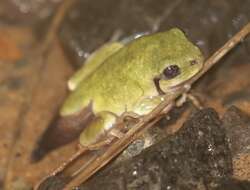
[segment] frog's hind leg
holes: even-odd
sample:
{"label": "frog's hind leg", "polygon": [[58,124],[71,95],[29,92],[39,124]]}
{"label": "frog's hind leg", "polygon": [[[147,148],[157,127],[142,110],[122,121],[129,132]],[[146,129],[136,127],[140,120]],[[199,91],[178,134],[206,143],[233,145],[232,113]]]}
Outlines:
{"label": "frog's hind leg", "polygon": [[86,61],[82,67],[70,78],[68,82],[68,86],[69,90],[74,90],[78,87],[80,83],[90,75],[103,63],[105,59],[113,54],[117,51],[122,47],[123,47],[123,44],[117,42],[113,42],[104,45],[98,49],[88,57]]}
{"label": "frog's hind leg", "polygon": [[112,138],[107,138],[111,136],[110,135],[106,135],[111,131],[112,131],[112,126],[113,128],[117,120],[117,116],[114,114],[110,112],[106,111],[102,111],[97,114],[96,117],[85,130],[81,133],[80,138],[80,145],[91,149],[95,149],[106,144],[109,144],[112,140]]}

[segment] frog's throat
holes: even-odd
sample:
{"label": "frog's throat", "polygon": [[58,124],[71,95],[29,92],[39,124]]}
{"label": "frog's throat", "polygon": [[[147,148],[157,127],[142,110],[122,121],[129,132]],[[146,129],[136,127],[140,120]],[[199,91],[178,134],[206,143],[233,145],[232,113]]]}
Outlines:
{"label": "frog's throat", "polygon": [[168,88],[164,88],[164,87],[162,88],[161,82],[160,85],[159,85],[161,89],[164,93],[172,92],[176,91],[182,87],[188,86],[190,89],[191,83],[190,85],[190,81],[192,81],[195,76],[202,71],[202,67],[200,70],[191,77],[188,79],[181,82],[177,84],[172,86],[170,84]]}

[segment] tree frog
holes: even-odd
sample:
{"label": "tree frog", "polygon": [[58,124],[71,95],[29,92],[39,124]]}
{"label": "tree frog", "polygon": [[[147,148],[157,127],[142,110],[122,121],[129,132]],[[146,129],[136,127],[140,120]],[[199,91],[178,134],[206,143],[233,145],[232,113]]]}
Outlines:
{"label": "tree frog", "polygon": [[97,142],[102,135],[111,130],[118,118],[125,112],[132,113],[138,116],[144,115],[150,112],[168,97],[168,93],[173,93],[173,88],[188,80],[198,73],[202,69],[203,63],[203,56],[199,48],[191,43],[180,29],[174,28],[167,31],[143,36],[124,44],[120,42],[112,42],[105,45],[100,48],[91,55],[84,66],[70,78],[68,85],[71,92],[66,100],[60,110],[60,115],[62,118],[78,114],[87,107],[90,107],[96,118],[89,123],[80,134],[80,145],[87,146]]}

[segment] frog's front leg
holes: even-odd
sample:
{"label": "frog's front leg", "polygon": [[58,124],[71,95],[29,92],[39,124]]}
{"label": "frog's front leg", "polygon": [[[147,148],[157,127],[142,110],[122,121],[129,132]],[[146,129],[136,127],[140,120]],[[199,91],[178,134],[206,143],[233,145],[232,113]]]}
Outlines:
{"label": "frog's front leg", "polygon": [[176,104],[177,107],[179,107],[183,105],[187,100],[190,100],[191,102],[196,108],[201,109],[203,108],[202,104],[196,96],[189,92],[189,91],[191,88],[191,86],[190,85],[186,85],[185,87],[186,89],[186,93],[183,93],[179,99],[177,99]]}
{"label": "frog's front leg", "polygon": [[167,95],[161,95],[157,96],[153,96],[147,97],[143,99],[137,103],[135,108],[134,111],[136,114],[140,115],[144,115],[149,113],[155,109],[161,102],[165,100],[166,96]]}

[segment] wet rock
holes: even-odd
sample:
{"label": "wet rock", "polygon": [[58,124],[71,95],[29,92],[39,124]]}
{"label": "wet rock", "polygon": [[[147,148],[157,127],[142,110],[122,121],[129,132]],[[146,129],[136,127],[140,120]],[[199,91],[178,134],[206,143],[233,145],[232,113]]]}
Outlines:
{"label": "wet rock", "polygon": [[250,116],[243,112],[235,106],[231,106],[224,115],[222,121],[223,121],[223,125],[226,131],[227,136],[229,140],[230,149],[231,149],[233,156],[237,156],[238,154],[245,153],[250,153]]}
{"label": "wet rock", "polygon": [[121,190],[148,190],[161,190],[174,189],[178,190],[199,189],[212,189],[218,187],[221,180],[228,179],[232,174],[232,163],[230,151],[227,142],[224,129],[215,111],[211,109],[205,109],[192,116],[176,134],[165,139],[159,143],[150,147],[134,158],[125,162],[103,170],[80,187],[81,190],[85,190],[89,189],[94,190],[102,187],[102,190],[108,190],[112,189]]}
{"label": "wet rock", "polygon": [[249,190],[250,188],[250,182],[248,181],[244,181],[233,179],[228,179],[230,180],[222,181],[221,184],[215,189],[218,190]]}
{"label": "wet rock", "polygon": [[62,179],[55,176],[53,176],[49,178],[45,181],[43,186],[38,188],[38,190],[61,190],[64,186],[65,184],[63,179],[62,181]]}
{"label": "wet rock", "polygon": [[[236,0],[206,1],[195,0],[191,2],[181,0],[175,1],[159,0],[156,2],[152,0],[132,1],[134,0],[111,0],[95,1],[86,0],[88,1],[79,1],[68,14],[62,26],[60,34],[60,38],[63,43],[67,53],[74,63],[81,65],[87,56],[101,45],[111,39],[119,40],[128,37],[137,33],[143,33],[159,31],[164,31],[173,27],[178,27],[185,31],[189,38],[200,47],[206,56],[210,55],[226,41],[244,25],[250,20],[250,1],[246,0],[240,3]],[[238,54],[249,52],[249,44]]]}
{"label": "wet rock", "polygon": [[150,0],[137,1],[129,0],[124,1],[122,0],[105,0],[101,1],[79,1],[69,13],[65,20],[60,33],[60,37],[66,49],[74,60],[79,64],[93,51],[106,42],[112,39],[119,40],[138,33],[142,33],[154,30],[156,24],[156,20],[160,18],[165,11],[171,12],[174,7],[181,1],[174,3],[170,1],[161,0],[157,2]]}
{"label": "wet rock", "polygon": [[0,22],[20,24],[33,24],[36,22],[46,19],[52,15],[55,11],[55,8],[63,1],[61,0],[2,0],[0,3],[0,16],[1,20]]}
{"label": "wet rock", "polygon": [[188,1],[184,1],[161,23],[167,23],[161,25],[160,30],[165,30],[170,26],[177,26],[185,31],[189,38],[197,44],[201,48],[203,52],[206,56],[210,56],[214,52],[220,47],[231,37],[245,25],[249,21],[250,17],[250,1],[247,0],[241,3],[248,5],[248,7],[243,6],[237,0],[233,0],[211,1],[213,0],[205,1],[195,0],[191,3]]}

